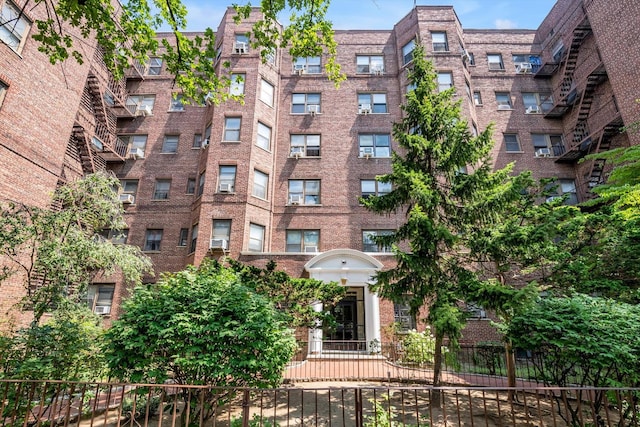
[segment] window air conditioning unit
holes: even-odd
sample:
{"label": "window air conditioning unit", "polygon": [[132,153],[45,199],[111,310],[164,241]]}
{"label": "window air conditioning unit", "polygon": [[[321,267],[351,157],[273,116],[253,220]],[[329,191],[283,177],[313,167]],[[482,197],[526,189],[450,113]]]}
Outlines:
{"label": "window air conditioning unit", "polygon": [[152,114],[152,109],[150,105],[138,105],[136,108],[135,115],[138,116],[151,116]]}
{"label": "window air conditioning unit", "polygon": [[535,156],[538,157],[549,157],[551,156],[551,152],[550,148],[541,148],[535,151]]}
{"label": "window air conditioning unit", "polygon": [[373,157],[374,153],[374,148],[372,147],[363,147],[361,150],[361,156],[368,159],[369,158]]}
{"label": "window air conditioning unit", "polygon": [[520,74],[531,73],[532,71],[532,64],[528,62],[524,62],[522,63],[517,63],[516,66],[516,73]]}
{"label": "window air conditioning unit", "polygon": [[528,106],[526,110],[526,114],[537,114],[541,113],[541,110],[539,106]]}
{"label": "window air conditioning unit", "polygon": [[298,195],[291,195],[289,199],[289,204],[292,205],[298,205],[302,204],[302,196]]}
{"label": "window air conditioning unit", "polygon": [[463,49],[461,53],[462,60],[465,61],[471,62],[471,56],[467,49]]}
{"label": "window air conditioning unit", "polygon": [[228,241],[225,239],[211,239],[210,241],[210,245],[209,249],[213,250],[217,249],[226,250],[228,249]]}
{"label": "window air conditioning unit", "polygon": [[369,114],[372,112],[371,108],[371,104],[360,104],[359,107],[358,113],[362,115],[362,114],[367,115],[365,114]]}
{"label": "window air conditioning unit", "polygon": [[318,251],[318,247],[316,246],[304,246],[304,252],[307,253],[317,253]]}
{"label": "window air conditioning unit", "polygon": [[121,194],[119,194],[119,200],[121,203],[128,204],[132,204],[135,202],[135,198],[133,194],[123,193]]}
{"label": "window air conditioning unit", "polygon": [[303,151],[304,149],[305,148],[300,146],[296,146],[291,148],[291,152],[290,155],[291,157],[295,157],[296,159],[304,155]]}
{"label": "window air conditioning unit", "polygon": [[561,199],[562,199],[562,196],[554,195],[556,196],[550,196],[546,198],[546,202],[549,203],[550,203],[556,200]]}
{"label": "window air conditioning unit", "polygon": [[219,184],[219,192],[224,193],[228,193],[232,192],[233,188],[231,183],[225,182],[223,182]]}
{"label": "window air conditioning unit", "polygon": [[144,157],[144,150],[143,150],[140,148],[136,147],[132,147],[129,151],[129,158],[136,159],[143,159]]}
{"label": "window air conditioning unit", "polygon": [[316,115],[318,112],[319,114],[319,108],[320,106],[316,104],[312,104],[307,106],[307,110],[310,115]]}
{"label": "window air conditioning unit", "polygon": [[498,110],[510,110],[512,109],[511,105],[507,104],[499,104],[498,106]]}
{"label": "window air conditioning unit", "polygon": [[104,306],[97,305],[94,309],[94,313],[99,314],[109,314],[110,312],[111,307],[109,306]]}
{"label": "window air conditioning unit", "polygon": [[246,54],[247,52],[247,43],[245,42],[236,42],[234,46],[234,53],[239,54]]}
{"label": "window air conditioning unit", "polygon": [[204,139],[201,143],[201,148],[204,149],[210,144],[210,140],[207,138],[208,139]]}
{"label": "window air conditioning unit", "polygon": [[294,73],[300,75],[304,74],[306,71],[306,65],[302,64],[294,64],[293,69]]}

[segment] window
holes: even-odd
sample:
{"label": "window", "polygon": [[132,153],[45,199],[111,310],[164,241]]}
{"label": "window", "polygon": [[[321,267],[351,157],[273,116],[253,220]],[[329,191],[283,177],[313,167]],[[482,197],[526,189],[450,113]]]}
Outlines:
{"label": "window", "polygon": [[224,240],[227,244],[227,248],[229,247],[228,244],[230,241],[230,234],[231,220],[213,220],[212,231],[212,239],[219,240]]}
{"label": "window", "polygon": [[394,322],[398,327],[398,331],[404,333],[411,331],[416,329],[417,325],[415,317],[411,313],[410,307],[405,303],[401,302],[399,303],[394,303]]}
{"label": "window", "polygon": [[248,250],[254,252],[262,252],[263,250],[264,241],[265,227],[261,225],[250,223]]}
{"label": "window", "polygon": [[467,52],[469,60],[469,65],[474,66],[476,65],[474,53],[468,52]]}
{"label": "window", "polygon": [[562,135],[538,134],[531,134],[532,141],[534,148],[536,157],[543,157],[558,156],[564,153],[564,147]]}
{"label": "window", "polygon": [[313,57],[295,58],[293,65],[293,69],[294,73],[305,74],[320,74],[322,71],[321,63],[321,59],[318,55]]}
{"label": "window", "polygon": [[179,135],[165,135],[162,147],[162,153],[168,153],[173,154],[177,152],[178,145],[179,141]]}
{"label": "window", "polygon": [[241,117],[225,117],[225,127],[224,132],[223,141],[227,141],[240,142]]}
{"label": "window", "polygon": [[320,204],[320,180],[289,180],[288,189],[289,194],[288,201],[289,205],[316,205]]}
{"label": "window", "polygon": [[361,197],[366,199],[371,196],[381,196],[387,194],[391,191],[392,187],[391,183],[383,183],[378,181],[374,179],[365,179],[361,181]]}
{"label": "window", "polygon": [[465,310],[468,314],[470,319],[486,319],[487,317],[486,311],[485,311],[483,307],[478,304],[474,302],[467,302],[465,305]]}
{"label": "window", "polygon": [[198,232],[198,224],[194,224],[192,228],[191,235],[191,240],[189,249],[189,253],[194,252],[195,252],[197,244]]}
{"label": "window", "polygon": [[91,311],[97,314],[104,315],[110,314],[112,306],[115,286],[114,284],[90,284],[87,288],[87,293],[86,297],[87,305]]}
{"label": "window", "polygon": [[198,197],[202,195],[204,190],[205,180],[205,172],[202,172],[199,177],[197,195]]}
{"label": "window", "polygon": [[163,232],[163,229],[147,229],[146,232],[145,238],[144,251],[160,251]]}
{"label": "window", "polygon": [[363,94],[358,94],[358,104],[360,113],[365,112],[377,114],[382,113],[388,113],[387,105],[386,94],[382,93],[365,93]]}
{"label": "window", "polygon": [[248,52],[249,48],[249,37],[245,34],[235,34],[235,41],[233,51],[233,53],[238,54],[243,54]]}
{"label": "window", "polygon": [[155,95],[130,95],[127,99],[126,104],[129,108],[133,109],[136,114],[140,113],[144,115],[152,115],[155,102]]}
{"label": "window", "polygon": [[219,168],[219,192],[226,192],[231,193],[235,191],[236,166],[232,165],[221,165]]}
{"label": "window", "polygon": [[390,157],[390,134],[359,134],[359,157]]}
{"label": "window", "polygon": [[0,10],[0,39],[12,49],[19,53],[26,39],[26,35],[31,25],[31,21],[22,13],[21,15],[21,8],[17,7],[14,3],[9,0],[5,0]]}
{"label": "window", "polygon": [[128,237],[129,229],[117,230],[109,229],[105,229],[100,232],[100,234],[104,239],[109,241],[115,245],[121,245],[126,243]]}
{"label": "window", "polygon": [[270,106],[273,106],[274,100],[274,86],[262,78],[260,89],[260,100]]}
{"label": "window", "polygon": [[202,144],[202,135],[200,134],[194,134],[194,136],[192,144],[192,148],[201,148]]}
{"label": "window", "polygon": [[384,57],[381,55],[370,56],[358,55],[356,58],[356,73],[361,74],[382,74],[384,71]]}
{"label": "window", "polygon": [[203,139],[203,143],[210,143],[211,141],[211,132],[212,126],[210,122],[205,129],[204,137]]}
{"label": "window", "polygon": [[382,245],[376,242],[376,236],[387,236],[393,233],[391,230],[363,230],[362,234],[363,246],[363,252],[380,252],[387,253],[391,252],[391,247]]}
{"label": "window", "polygon": [[231,74],[231,81],[229,91],[230,94],[234,96],[239,96],[244,94],[245,74]]}
{"label": "window", "polygon": [[432,40],[433,52],[447,52],[449,51],[446,32],[431,32]]}
{"label": "window", "polygon": [[412,40],[402,47],[403,62],[403,66],[409,63],[413,60],[413,52],[415,48],[415,40]]}
{"label": "window", "polygon": [[514,107],[513,106],[510,93],[508,92],[496,92],[496,99],[498,110],[510,110]]}
{"label": "window", "polygon": [[561,61],[564,55],[564,51],[565,51],[563,42],[562,40],[558,40],[558,41],[555,45],[552,51],[552,55],[554,62],[556,62],[557,63]]}
{"label": "window", "polygon": [[489,70],[504,70],[504,65],[501,54],[488,54],[487,57]]}
{"label": "window", "polygon": [[517,134],[504,134],[503,137],[504,137],[504,141],[505,147],[507,152],[521,152],[520,142],[519,142]]}
{"label": "window", "polygon": [[466,78],[465,81],[465,91],[468,97],[471,98],[472,98],[472,94],[470,84],[468,80]]}
{"label": "window", "polygon": [[7,85],[3,82],[0,79],[0,106],[1,108],[7,89],[8,89],[8,85]]}
{"label": "window", "polygon": [[138,180],[121,180],[122,192],[122,194],[129,194],[134,196],[135,197],[137,193],[138,185]]}
{"label": "window", "polygon": [[165,200],[169,199],[169,195],[171,180],[159,179],[155,181],[155,186],[153,196],[153,200]]}
{"label": "window", "polygon": [[316,157],[320,156],[320,135],[309,135],[300,134],[296,135],[291,135],[290,139],[291,148],[290,157]]}
{"label": "window", "polygon": [[263,199],[267,199],[268,183],[269,179],[269,175],[258,170],[254,170],[254,179],[252,193],[253,196]]}
{"label": "window", "polygon": [[182,228],[180,229],[178,246],[182,247],[186,247],[187,245],[189,228]]}
{"label": "window", "polygon": [[258,121],[257,132],[257,137],[256,144],[257,146],[266,150],[269,150],[270,148],[271,133],[272,131],[270,127]]}
{"label": "window", "polygon": [[272,49],[267,49],[265,53],[263,54],[263,58],[265,58],[267,63],[271,64],[275,64],[276,58],[276,49],[274,48],[270,48]]}
{"label": "window", "polygon": [[438,88],[439,92],[440,92],[444,91],[453,87],[453,77],[451,72],[438,72],[437,76],[438,84]]}
{"label": "window", "polygon": [[550,94],[528,93],[522,92],[523,99],[523,103],[525,108],[525,114],[530,114],[545,113],[549,111],[553,108],[553,102]]}
{"label": "window", "polygon": [[291,112],[295,114],[304,114],[312,112],[320,113],[320,101],[321,97],[320,93],[292,93],[292,108]]}
{"label": "window", "polygon": [[147,65],[145,74],[148,75],[153,76],[160,75],[161,73],[163,62],[162,58],[158,57],[150,57]]}
{"label": "window", "polygon": [[482,106],[482,101],[481,92],[479,91],[474,91],[473,94],[474,104],[477,106]]}
{"label": "window", "polygon": [[184,101],[183,98],[183,94],[179,93],[173,93],[172,96],[169,111],[176,112],[180,112],[184,111],[185,107]]}
{"label": "window", "polygon": [[194,178],[188,178],[187,181],[186,194],[195,194],[196,183],[196,179]]}
{"label": "window", "polygon": [[320,230],[286,230],[286,252],[317,252],[319,245],[319,238]]}
{"label": "window", "polygon": [[558,187],[555,192],[559,193],[558,195],[567,197],[564,203],[568,205],[576,205],[578,202],[577,196],[577,192],[575,182],[573,179],[559,179]]}
{"label": "window", "polygon": [[139,158],[144,158],[147,140],[147,135],[120,135],[119,137],[124,143],[128,145],[128,152],[130,157]]}

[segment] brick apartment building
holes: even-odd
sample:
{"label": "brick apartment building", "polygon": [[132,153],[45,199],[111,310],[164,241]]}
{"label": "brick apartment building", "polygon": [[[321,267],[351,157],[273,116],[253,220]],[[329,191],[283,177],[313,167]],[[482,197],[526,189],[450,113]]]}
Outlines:
{"label": "brick apartment building", "polygon": [[[70,62],[52,67],[29,38],[31,15],[12,33],[0,33],[0,104],[1,197],[45,206],[57,184],[99,169],[112,170],[121,180],[128,227],[125,242],[141,246],[154,261],[156,272],[179,270],[206,257],[229,256],[261,267],[272,259],[291,275],[337,281],[350,289],[338,308],[342,327],[331,333],[310,331],[311,352],[333,345],[329,341],[347,341],[345,348],[362,349],[372,340],[381,338],[383,328],[395,320],[413,326],[403,307],[369,293],[368,284],[375,271],[393,263],[393,257],[371,241],[370,236],[392,230],[404,221],[403,215],[376,216],[358,204],[358,197],[389,191],[374,178],[390,170],[391,124],[401,119],[400,107],[408,85],[406,68],[417,40],[423,43],[438,72],[439,87],[455,87],[471,129],[480,130],[494,123],[494,160],[497,168],[514,161],[516,172],[531,169],[536,177],[557,177],[560,181],[559,193],[570,193],[569,203],[588,199],[592,186],[602,181],[608,168],[602,161],[578,162],[585,154],[640,142],[637,135],[618,132],[621,126],[638,120],[637,92],[640,80],[640,42],[634,33],[640,20],[640,6],[631,0],[559,0],[537,30],[464,30],[451,6],[416,6],[390,30],[337,30],[338,60],[349,79],[338,89],[322,73],[323,58],[292,58],[283,49],[263,64],[257,51],[248,46],[245,34],[258,14],[236,26],[230,9],[218,27],[219,62],[230,61],[232,74],[239,77],[230,89],[245,96],[243,104],[233,101],[217,106],[188,106],[173,98],[173,81],[155,57],[145,67],[132,67],[125,81],[114,81],[101,62],[100,51],[87,43],[85,66]],[[124,291],[115,281],[94,284],[88,293],[93,309],[115,318]],[[469,321],[464,340],[492,338],[483,310],[474,308],[478,321]],[[19,282],[2,287],[3,314],[20,292]],[[4,17],[18,0],[0,0]]]}

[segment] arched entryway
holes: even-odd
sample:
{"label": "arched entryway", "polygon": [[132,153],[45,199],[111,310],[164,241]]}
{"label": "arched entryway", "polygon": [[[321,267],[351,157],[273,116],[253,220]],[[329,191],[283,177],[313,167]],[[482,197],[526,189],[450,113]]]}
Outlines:
{"label": "arched entryway", "polygon": [[[305,264],[305,268],[309,273],[310,277],[327,282],[334,281],[348,288],[345,298],[334,308],[334,315],[336,323],[332,329],[324,328],[320,325],[316,328],[310,330],[309,337],[309,353],[316,355],[329,352],[344,351],[370,352],[375,345],[381,341],[379,303],[378,296],[369,290],[369,285],[374,281],[373,277],[377,271],[383,267],[382,263],[374,258],[360,251],[349,249],[335,249],[317,255]],[[318,312],[323,310],[322,304],[317,304],[315,308]]]}

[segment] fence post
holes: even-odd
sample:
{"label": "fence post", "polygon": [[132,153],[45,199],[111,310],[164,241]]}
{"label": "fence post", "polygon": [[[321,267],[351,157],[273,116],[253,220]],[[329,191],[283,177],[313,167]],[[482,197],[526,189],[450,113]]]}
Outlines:
{"label": "fence post", "polygon": [[245,389],[243,393],[242,410],[242,426],[244,427],[248,427],[249,425],[249,390]]}
{"label": "fence post", "polygon": [[363,410],[362,393],[362,389],[358,388],[355,391],[355,423],[356,427],[363,427]]}

